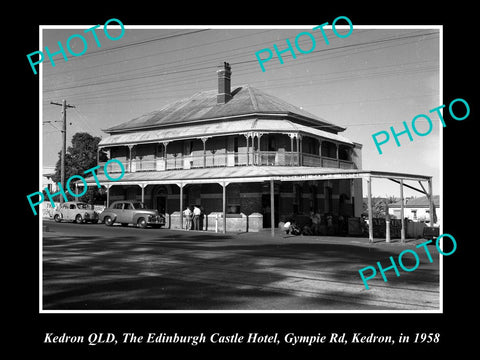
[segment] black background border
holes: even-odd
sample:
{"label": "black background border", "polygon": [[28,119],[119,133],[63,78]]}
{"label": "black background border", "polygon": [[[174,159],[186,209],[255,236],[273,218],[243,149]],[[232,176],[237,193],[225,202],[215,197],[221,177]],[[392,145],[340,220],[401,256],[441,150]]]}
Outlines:
{"label": "black background border", "polygon": [[[127,6],[112,4],[103,9],[98,5],[84,3],[70,6],[63,3],[50,2],[37,11],[30,8],[27,14],[22,14],[15,26],[21,35],[7,37],[10,44],[7,58],[16,70],[8,70],[13,86],[8,98],[19,104],[9,104],[8,122],[19,141],[10,151],[15,148],[24,154],[23,161],[17,161],[6,175],[14,181],[13,191],[6,192],[15,209],[15,236],[6,235],[12,264],[4,271],[9,287],[5,295],[10,301],[7,314],[13,315],[7,324],[8,342],[18,351],[33,350],[34,355],[81,354],[139,355],[147,351],[158,356],[185,353],[195,355],[205,351],[226,352],[233,355],[246,351],[250,352],[267,351],[273,355],[295,353],[319,355],[366,352],[371,355],[393,356],[407,354],[443,354],[446,349],[466,351],[468,346],[473,346],[474,332],[468,328],[475,313],[475,291],[473,266],[477,240],[475,214],[472,210],[476,197],[475,177],[476,109],[473,88],[473,76],[478,76],[478,68],[474,65],[477,39],[474,27],[475,7],[458,2],[420,8],[409,3],[383,4],[379,7],[371,3],[355,9],[345,2],[328,8],[318,3],[276,3],[262,6],[237,3],[217,3],[167,5],[136,2]],[[468,101],[471,111],[469,118],[461,122],[451,119],[446,110],[444,116],[447,126],[444,130],[443,144],[444,158],[444,187],[443,232],[454,235],[458,244],[457,250],[451,257],[444,257],[444,314],[393,314],[385,313],[339,314],[60,314],[38,314],[38,218],[32,214],[25,196],[38,187],[38,111],[38,79],[31,70],[25,55],[38,49],[39,25],[103,24],[109,18],[118,18],[126,25],[164,25],[287,24],[320,24],[342,15],[350,18],[354,25],[443,25],[444,102],[447,106],[454,98],[462,98]],[[397,336],[401,333],[411,335],[417,332],[441,333],[441,340],[438,344],[352,345],[343,346],[324,344],[311,346],[265,345],[171,345],[124,344],[115,346],[99,345],[43,344],[46,332],[87,335],[92,332],[135,333],[160,332],[190,334],[219,332],[225,334],[257,332],[270,334],[294,332],[298,335],[337,332],[358,332]]]}

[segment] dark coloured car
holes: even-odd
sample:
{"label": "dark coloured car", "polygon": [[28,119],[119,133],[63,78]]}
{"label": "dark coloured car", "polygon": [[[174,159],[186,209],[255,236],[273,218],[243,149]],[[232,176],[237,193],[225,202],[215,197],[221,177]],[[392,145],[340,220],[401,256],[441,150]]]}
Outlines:
{"label": "dark coloured car", "polygon": [[165,219],[163,215],[159,214],[157,210],[149,209],[142,202],[134,201],[115,201],[99,215],[99,220],[109,226],[113,225],[115,223],[119,223],[125,226],[132,224],[141,228],[146,228],[147,226],[158,227],[165,225]]}

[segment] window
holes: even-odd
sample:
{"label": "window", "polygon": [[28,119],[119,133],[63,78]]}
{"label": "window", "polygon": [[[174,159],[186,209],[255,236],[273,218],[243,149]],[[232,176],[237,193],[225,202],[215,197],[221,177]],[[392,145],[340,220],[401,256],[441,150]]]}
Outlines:
{"label": "window", "polygon": [[333,158],[336,158],[336,150],[337,152],[336,146],[335,144],[327,141],[323,141],[322,144],[322,156]]}
{"label": "window", "polygon": [[76,209],[76,208],[75,204],[70,204],[70,209]]}
{"label": "window", "polygon": [[[146,208],[144,204],[141,202],[136,202],[132,204],[134,209],[144,209]],[[131,209],[131,207],[128,208]],[[129,203],[128,205],[130,205]]]}
{"label": "window", "polygon": [[345,146],[339,145],[339,159],[342,160],[350,161],[351,160],[350,156],[350,152],[349,148]]}
{"label": "window", "polygon": [[303,209],[303,201],[302,190],[302,186],[298,184],[294,184],[293,187],[294,196],[293,201],[293,212],[296,213],[302,213]]}
{"label": "window", "polygon": [[268,151],[276,151],[277,149],[276,140],[273,136],[269,136],[268,139]]}
{"label": "window", "polygon": [[184,155],[188,156],[189,154],[190,156],[193,150],[193,140],[189,140],[191,141],[185,141],[184,144]]}
{"label": "window", "polygon": [[123,203],[119,202],[121,203],[118,203],[114,204],[113,209],[122,209],[123,205]]}
{"label": "window", "polygon": [[131,203],[125,203],[124,206],[124,210],[133,210],[133,207]]}

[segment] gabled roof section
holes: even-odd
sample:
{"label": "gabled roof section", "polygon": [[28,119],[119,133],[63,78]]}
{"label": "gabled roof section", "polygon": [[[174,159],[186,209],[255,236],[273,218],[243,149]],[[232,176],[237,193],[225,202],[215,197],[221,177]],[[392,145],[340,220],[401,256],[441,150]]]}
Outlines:
{"label": "gabled roof section", "polygon": [[300,119],[325,130],[335,132],[344,131],[345,128],[332,124],[319,117],[276,97],[248,85],[244,85],[232,90],[232,99],[224,104],[217,104],[217,90],[201,91],[188,98],[180,100],[168,105],[161,109],[104,130],[106,132],[111,134],[158,128],[176,125],[192,124],[192,122],[198,122],[242,116],[267,114],[272,115],[285,115]]}
{"label": "gabled roof section", "polygon": [[[422,196],[422,197],[413,198],[409,198],[405,199],[404,203],[404,207],[413,207],[411,208],[420,207],[429,207],[429,201],[427,197],[426,196]],[[440,200],[440,196],[438,195],[433,195],[432,197],[434,205],[439,208]],[[389,204],[389,207],[394,208],[400,208],[401,206],[401,201],[398,201],[392,204]]]}

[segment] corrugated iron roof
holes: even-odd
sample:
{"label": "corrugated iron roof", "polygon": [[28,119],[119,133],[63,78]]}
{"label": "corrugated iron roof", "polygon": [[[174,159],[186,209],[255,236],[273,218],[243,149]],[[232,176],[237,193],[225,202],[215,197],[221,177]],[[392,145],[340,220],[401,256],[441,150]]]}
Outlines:
{"label": "corrugated iron roof", "polygon": [[[150,171],[125,173],[119,182],[113,182],[107,179],[105,175],[101,171],[97,175],[98,181],[103,184],[109,183],[113,185],[124,183],[137,183],[145,181],[176,182],[184,181],[203,180],[214,182],[219,179],[227,181],[229,180],[249,178],[254,179],[264,177],[321,174],[339,174],[358,173],[359,170],[331,168],[301,167],[295,166],[234,166],[230,167],[221,167],[157,171]],[[96,184],[95,180],[93,176],[85,179],[88,184]],[[114,178],[120,174],[110,174]]]}
{"label": "corrugated iron roof", "polygon": [[330,123],[323,119],[285,101],[248,85],[244,85],[236,88],[232,92],[233,98],[224,104],[217,104],[217,90],[201,91],[187,98],[179,100],[166,106],[160,110],[154,111],[123,123],[104,130],[106,132],[110,134],[151,128],[157,128],[174,125],[191,124],[197,121],[204,121],[216,119],[229,118],[242,115],[255,114],[285,114],[300,117],[327,127],[334,132],[343,131],[345,128]]}
{"label": "corrugated iron roof", "polygon": [[[125,173],[123,177],[117,182],[111,181],[101,172],[97,173],[97,179],[102,184],[118,185],[125,184],[135,184],[147,182],[157,183],[177,183],[181,182],[190,183],[198,182],[205,183],[245,181],[264,181],[268,179],[287,181],[290,179],[296,180],[308,180],[308,176],[322,176],[334,178],[363,177],[367,177],[400,178],[418,180],[428,180],[429,176],[410,174],[375,171],[352,169],[346,169],[319,167],[293,166],[230,166],[226,167],[221,167],[157,171],[152,171]],[[92,176],[85,179],[89,185],[96,184],[96,180]],[[109,174],[114,178],[119,174]],[[81,184],[80,179],[77,183]]]}

